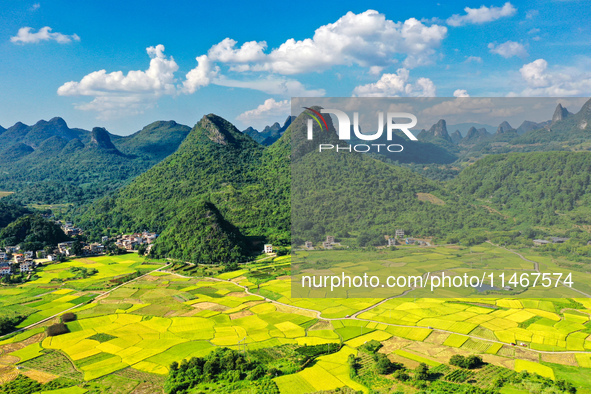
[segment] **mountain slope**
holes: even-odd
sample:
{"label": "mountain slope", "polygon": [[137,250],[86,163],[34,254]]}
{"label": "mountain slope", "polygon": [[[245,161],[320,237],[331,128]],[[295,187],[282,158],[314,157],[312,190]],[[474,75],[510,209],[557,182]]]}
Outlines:
{"label": "mountain slope", "polygon": [[151,252],[154,256],[169,257],[204,264],[218,263],[227,264],[243,261],[247,253],[246,240],[236,227],[226,221],[214,205],[208,202],[203,201],[193,205],[189,205],[173,218],[167,227],[157,239]]}
{"label": "mountain slope", "polygon": [[[275,220],[266,216],[274,212],[274,199],[265,194],[276,192],[264,190],[261,172],[263,165],[264,148],[249,137],[241,133],[231,124],[218,116],[210,114],[203,117],[194,127],[176,152],[145,173],[139,176],[128,186],[112,197],[103,198],[95,203],[90,210],[81,215],[80,222],[85,228],[102,229],[109,227],[124,231],[148,229],[165,233],[176,222],[183,221],[182,212],[188,207],[207,201],[215,206],[223,217],[247,235],[271,236],[276,228],[269,225]],[[177,255],[187,256],[192,255],[189,250],[191,242],[187,241],[186,250],[175,248]],[[267,180],[273,175],[265,174]]]}
{"label": "mountain slope", "polygon": [[[283,137],[295,132],[293,140],[291,192],[292,228],[296,243],[306,240],[320,241],[328,234],[344,236],[349,233],[370,233],[384,242],[384,234],[393,234],[397,228],[402,228],[409,233],[417,235],[444,236],[450,232],[463,233],[478,228],[496,229],[504,226],[503,220],[483,209],[474,207],[469,203],[469,199],[447,192],[441,184],[423,177],[407,169],[377,160],[369,155],[354,153],[339,153],[332,151],[318,153],[313,145],[319,143],[330,143],[330,141],[316,141],[312,144],[304,139],[306,126],[304,117],[298,117]],[[335,131],[329,121],[328,129]],[[410,143],[404,140],[405,149]],[[331,138],[325,133],[322,138]]]}
{"label": "mountain slope", "polygon": [[103,128],[95,128],[91,131],[69,128],[62,118],[54,118],[49,121],[40,121],[30,127],[19,122],[0,134],[0,189],[17,192],[9,198],[26,203],[38,203],[47,204],[85,202],[117,189],[167,156],[175,150],[186,135],[188,127],[171,122],[155,122],[132,136],[122,137],[113,135]]}
{"label": "mountain slope", "polygon": [[263,145],[267,146],[271,145],[279,139],[287,129],[293,120],[291,116],[288,116],[282,127],[277,121],[272,126],[267,126],[260,132],[255,129],[250,127],[243,131],[243,133],[249,135],[253,139]]}
{"label": "mountain slope", "polygon": [[519,223],[526,223],[545,226],[559,225],[564,228],[570,228],[574,225],[591,225],[591,152],[543,152],[541,153],[514,153],[499,155],[489,155],[462,171],[458,177],[449,184],[452,190],[479,198],[497,210],[517,218]]}
{"label": "mountain slope", "polygon": [[35,251],[40,250],[47,246],[55,247],[60,242],[68,241],[70,239],[64,233],[58,225],[51,221],[45,219],[38,215],[31,214],[20,217],[0,231],[0,245],[7,246],[20,244],[22,249]]}
{"label": "mountain slope", "polygon": [[187,126],[179,124],[174,121],[157,121],[146,126],[141,130],[129,136],[121,138],[114,139],[114,144],[122,153],[144,156],[152,160],[160,161],[174,152],[190,132],[191,128]]}
{"label": "mountain slope", "polygon": [[[187,216],[200,223],[204,211],[219,211],[220,219],[226,220],[249,239],[249,248],[259,251],[263,240],[279,245],[289,244],[293,228],[301,239],[321,240],[327,233],[364,232],[387,234],[401,227],[416,234],[443,235],[448,231],[469,232],[476,228],[499,228],[504,225],[501,217],[469,204],[466,199],[450,194],[439,184],[422,177],[407,169],[383,162],[362,154],[331,154],[315,156],[315,142],[336,142],[336,133],[328,118],[330,132],[320,133],[314,142],[305,140],[306,114],[299,116],[274,145],[264,148],[220,117],[210,114],[202,118],[191,131],[177,151],[114,195],[94,202],[86,211],[82,210],[76,220],[92,238],[102,235],[107,228],[114,232],[149,230],[163,233],[154,246],[158,255],[191,260],[195,262],[204,261],[201,256],[209,241],[197,223],[192,225]],[[247,257],[247,250],[240,248],[231,252],[230,245],[221,242],[219,252],[237,262]],[[428,202],[425,198],[443,203]]]}
{"label": "mountain slope", "polygon": [[6,226],[20,217],[31,213],[30,210],[22,206],[5,201],[0,199],[0,230]]}

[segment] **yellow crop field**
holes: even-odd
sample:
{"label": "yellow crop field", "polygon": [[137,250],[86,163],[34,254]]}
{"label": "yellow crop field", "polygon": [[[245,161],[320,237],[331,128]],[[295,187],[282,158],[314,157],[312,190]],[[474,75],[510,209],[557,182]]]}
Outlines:
{"label": "yellow crop field", "polygon": [[536,373],[541,376],[547,377],[555,380],[555,375],[553,369],[547,366],[542,365],[538,363],[526,360],[516,359],[515,362],[515,368],[516,372],[527,371],[531,373]]}
{"label": "yellow crop field", "polygon": [[468,336],[460,335],[456,334],[452,334],[442,343],[446,346],[455,347],[461,347],[469,338]]}

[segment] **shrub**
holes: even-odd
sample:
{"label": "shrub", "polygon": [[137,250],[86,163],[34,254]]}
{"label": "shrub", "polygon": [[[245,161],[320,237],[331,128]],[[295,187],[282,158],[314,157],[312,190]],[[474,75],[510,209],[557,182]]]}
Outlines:
{"label": "shrub", "polygon": [[67,312],[61,316],[61,321],[65,323],[68,322],[70,322],[76,320],[77,316],[73,313],[71,312]]}
{"label": "shrub", "polygon": [[55,336],[67,333],[69,332],[69,330],[66,325],[62,322],[52,325],[47,328],[47,336]]}
{"label": "shrub", "polygon": [[453,355],[448,362],[452,365],[467,369],[471,369],[476,368],[482,365],[483,361],[480,356],[472,355],[466,357],[459,355]]}

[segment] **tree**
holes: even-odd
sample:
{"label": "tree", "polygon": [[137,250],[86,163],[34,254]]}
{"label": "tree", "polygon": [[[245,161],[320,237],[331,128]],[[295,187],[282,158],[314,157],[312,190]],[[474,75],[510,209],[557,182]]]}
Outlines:
{"label": "tree", "polygon": [[459,355],[455,355],[450,358],[449,364],[452,365],[457,366],[461,368],[471,369],[476,368],[482,365],[483,361],[481,357],[476,355],[471,355],[466,357]]}
{"label": "tree", "polygon": [[392,364],[391,362],[385,354],[379,353],[375,355],[376,357],[376,372],[379,374],[387,374],[391,373],[392,369]]}
{"label": "tree", "polygon": [[409,380],[411,378],[405,369],[400,369],[396,371],[395,371],[393,375],[394,378],[400,381],[405,382]]}
{"label": "tree", "polygon": [[415,372],[414,376],[416,380],[423,381],[428,380],[430,376],[429,367],[424,363],[420,363],[415,370]]}
{"label": "tree", "polygon": [[69,332],[69,330],[66,325],[62,322],[59,322],[61,323],[54,324],[48,327],[47,326],[46,333],[47,331],[47,336],[55,336],[67,333]]}
{"label": "tree", "polygon": [[147,246],[147,244],[142,243],[137,247],[138,255],[140,255],[141,256],[146,254]]}
{"label": "tree", "polygon": [[81,256],[83,252],[83,247],[81,242],[79,241],[81,240],[76,240],[72,245],[72,253],[77,256]]}

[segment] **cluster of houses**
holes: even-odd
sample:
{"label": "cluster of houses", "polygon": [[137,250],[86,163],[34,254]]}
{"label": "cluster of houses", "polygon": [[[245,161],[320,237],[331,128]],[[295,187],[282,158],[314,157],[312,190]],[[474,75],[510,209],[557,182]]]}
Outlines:
{"label": "cluster of houses", "polygon": [[5,248],[5,252],[0,252],[0,276],[10,275],[18,273],[25,273],[30,272],[35,268],[34,255],[33,251],[27,251],[23,253],[19,253],[21,248],[10,246]]}
{"label": "cluster of houses", "polygon": [[158,236],[158,234],[144,231],[145,232],[118,236],[116,240],[116,244],[119,248],[124,249],[129,251],[136,250],[138,246],[144,244],[148,245],[146,251],[149,252],[151,248],[153,243]]}
{"label": "cluster of houses", "polygon": [[[429,246],[431,244],[424,240],[410,238],[405,236],[405,232],[401,229],[396,229],[394,237],[387,235],[383,236],[387,242],[387,246],[392,246],[405,244],[408,245],[425,245]],[[335,242],[335,236],[327,236],[325,241],[321,243],[323,249],[333,249],[334,246],[340,246],[340,243]],[[304,244],[305,249],[313,250],[314,248],[313,242],[307,240]]]}
{"label": "cluster of houses", "polygon": [[62,230],[66,235],[70,237],[74,237],[82,234],[83,233],[82,229],[79,228],[74,226],[72,222],[66,222],[62,223],[58,221],[57,220],[56,224],[60,225],[62,229]]}
{"label": "cluster of houses", "polygon": [[405,236],[405,232],[401,229],[396,229],[394,237],[389,236],[385,236],[388,242],[388,246],[392,246],[405,244],[406,245],[413,245],[430,246],[430,243],[427,241],[419,239],[415,239],[410,237]]}
{"label": "cluster of houses", "polygon": [[550,237],[550,240],[540,239],[534,239],[533,242],[534,246],[540,246],[552,243],[563,243],[569,240],[569,238],[559,237]]}

